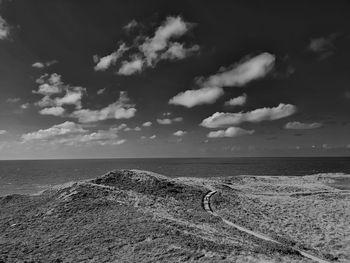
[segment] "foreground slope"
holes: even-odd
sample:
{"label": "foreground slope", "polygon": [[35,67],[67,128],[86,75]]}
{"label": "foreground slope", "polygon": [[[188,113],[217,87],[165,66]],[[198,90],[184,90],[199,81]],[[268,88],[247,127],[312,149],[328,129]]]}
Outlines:
{"label": "foreground slope", "polygon": [[[274,262],[313,262],[290,248],[296,245],[304,246],[317,255],[330,261],[341,261],[346,258],[344,251],[346,244],[332,240],[337,245],[323,252],[324,247],[316,247],[313,241],[305,240],[307,233],[300,237],[292,234],[291,228],[300,229],[300,225],[286,227],[281,221],[284,213],[278,210],[287,204],[279,202],[280,198],[266,201],[262,192],[275,195],[276,184],[268,179],[236,178],[203,179],[187,178],[172,179],[164,176],[148,172],[132,170],[120,170],[111,172],[97,179],[72,183],[53,188],[35,196],[11,195],[0,199],[0,262],[87,262]],[[213,189],[219,190],[212,198],[212,207],[219,215],[257,231],[279,238],[285,246],[262,240],[225,224],[219,216],[214,216],[203,209],[203,197]],[[340,199],[350,196],[342,193]],[[318,242],[328,248],[327,242]],[[251,194],[250,187],[258,192]],[[312,229],[302,229],[311,233]],[[295,213],[286,209],[286,213]],[[282,192],[286,190],[279,187]]]}

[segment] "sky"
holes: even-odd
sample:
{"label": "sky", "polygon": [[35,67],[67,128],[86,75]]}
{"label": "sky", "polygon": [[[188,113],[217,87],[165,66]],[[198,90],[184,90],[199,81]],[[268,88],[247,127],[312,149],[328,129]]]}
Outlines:
{"label": "sky", "polygon": [[207,157],[304,156],[350,156],[350,1],[192,1],[178,1],[40,0],[1,0],[0,8],[0,159],[93,158]]}

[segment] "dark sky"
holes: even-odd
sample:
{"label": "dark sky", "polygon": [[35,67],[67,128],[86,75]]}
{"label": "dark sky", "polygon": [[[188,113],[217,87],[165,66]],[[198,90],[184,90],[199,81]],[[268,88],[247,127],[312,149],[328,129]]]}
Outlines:
{"label": "dark sky", "polygon": [[0,159],[138,157],[184,157],[189,156],[208,157],[231,156],[350,156],[350,1],[116,1],[38,0],[8,1],[2,0],[0,6]]}

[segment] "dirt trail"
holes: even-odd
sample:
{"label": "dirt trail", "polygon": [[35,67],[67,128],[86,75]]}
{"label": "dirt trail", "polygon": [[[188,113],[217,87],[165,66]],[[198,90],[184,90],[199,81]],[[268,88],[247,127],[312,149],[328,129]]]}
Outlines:
{"label": "dirt trail", "polygon": [[[230,221],[223,218],[212,210],[211,206],[210,199],[213,195],[217,193],[217,191],[216,190],[212,190],[206,194],[203,199],[203,206],[206,211],[214,216],[221,218],[222,221],[226,224],[239,230],[254,236],[258,238],[284,246],[286,245],[265,235],[255,232],[244,227],[238,225]],[[320,258],[305,251],[301,250],[292,247],[286,246],[291,249],[297,251],[302,255],[307,258],[314,260],[315,262],[324,263],[330,263],[330,262]]]}

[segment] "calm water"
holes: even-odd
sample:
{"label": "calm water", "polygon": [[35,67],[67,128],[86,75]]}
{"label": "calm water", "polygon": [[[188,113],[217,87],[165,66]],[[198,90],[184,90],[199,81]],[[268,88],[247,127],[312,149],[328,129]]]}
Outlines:
{"label": "calm water", "polygon": [[0,195],[5,195],[15,193],[34,193],[46,188],[51,185],[60,184],[65,182],[91,178],[96,177],[114,169],[141,169],[155,172],[173,177],[203,177],[224,176],[247,175],[304,175],[320,173],[336,173],[340,172],[350,174],[350,157],[328,158],[194,158],[174,159],[170,158],[162,159],[101,159],[79,160],[37,160],[15,161],[0,161]]}

